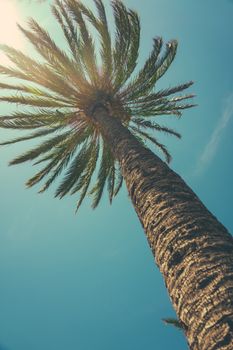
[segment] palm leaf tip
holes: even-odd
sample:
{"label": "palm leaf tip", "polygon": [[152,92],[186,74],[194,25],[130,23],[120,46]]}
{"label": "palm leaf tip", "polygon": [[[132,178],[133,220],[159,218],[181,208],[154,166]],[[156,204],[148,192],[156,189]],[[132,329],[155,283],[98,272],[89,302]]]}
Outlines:
{"label": "palm leaf tip", "polygon": [[171,325],[180,330],[184,330],[184,327],[181,322],[177,319],[173,318],[165,318],[167,319],[162,319],[163,322],[167,325]]}

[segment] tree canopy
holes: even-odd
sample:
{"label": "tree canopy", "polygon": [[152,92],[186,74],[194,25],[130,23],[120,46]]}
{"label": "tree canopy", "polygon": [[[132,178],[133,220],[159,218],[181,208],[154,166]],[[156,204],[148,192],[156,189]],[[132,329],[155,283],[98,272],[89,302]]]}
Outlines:
{"label": "tree canopy", "polygon": [[[138,14],[124,5],[122,1],[112,0],[112,8],[115,22],[114,39],[111,32],[102,0],[94,0],[96,12],[85,6],[83,2],[72,0],[55,0],[52,11],[64,34],[69,50],[62,49],[57,45],[48,32],[33,19],[29,20],[28,29],[19,25],[19,28],[43,59],[39,62],[20,51],[6,45],[1,45],[1,48],[15,66],[8,67],[0,66],[0,74],[19,80],[19,83],[0,83],[0,88],[8,91],[8,95],[0,97],[2,101],[24,106],[22,110],[0,118],[0,127],[4,128],[24,130],[34,130],[31,134],[0,143],[4,145],[41,137],[47,137],[41,144],[12,160],[10,164],[17,164],[27,161],[33,161],[35,165],[42,163],[44,167],[26,182],[28,187],[33,186],[48,177],[39,192],[45,191],[64,170],[63,178],[56,191],[55,196],[61,198],[67,194],[79,193],[78,208],[88,192],[93,196],[92,208],[96,208],[107,183],[110,203],[121,187],[123,180],[118,161],[113,157],[110,146],[104,139],[92,115],[93,108],[100,103],[107,108],[111,116],[120,120],[123,125],[129,129],[131,133],[145,145],[153,144],[162,151],[168,163],[172,158],[165,145],[159,142],[153,131],[163,132],[181,138],[179,133],[158,123],[156,117],[162,115],[174,115],[180,118],[182,110],[193,106],[188,100],[194,96],[192,94],[176,95],[192,85],[192,81],[162,90],[157,90],[157,82],[165,74],[175,57],[177,48],[177,40],[172,40],[164,45],[161,37],[154,37],[152,50],[142,68],[136,70],[139,55],[140,33],[140,20]],[[99,50],[97,50],[94,40],[98,34]],[[91,180],[97,170],[96,181]]]}

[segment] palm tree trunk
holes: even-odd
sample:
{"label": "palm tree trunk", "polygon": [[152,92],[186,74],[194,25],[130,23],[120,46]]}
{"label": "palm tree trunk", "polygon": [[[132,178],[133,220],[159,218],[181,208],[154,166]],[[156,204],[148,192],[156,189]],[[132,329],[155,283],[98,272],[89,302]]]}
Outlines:
{"label": "palm tree trunk", "polygon": [[183,180],[162,161],[148,149],[142,146],[126,128],[115,118],[110,115],[104,106],[98,105],[93,112],[93,116],[101,131],[103,136],[110,144],[115,157],[119,160],[130,197],[146,234],[148,242],[155,258],[157,264],[163,276],[173,305],[186,335],[191,350],[233,350],[233,241],[232,237],[223,225],[210,213],[199,199]]}

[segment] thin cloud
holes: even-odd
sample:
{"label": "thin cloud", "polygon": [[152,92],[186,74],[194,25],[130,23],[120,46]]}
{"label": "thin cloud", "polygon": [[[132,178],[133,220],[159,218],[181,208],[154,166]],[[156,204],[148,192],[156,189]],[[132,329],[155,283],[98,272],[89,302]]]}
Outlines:
{"label": "thin cloud", "polygon": [[212,161],[216,153],[219,146],[220,141],[223,136],[224,131],[228,125],[231,118],[232,118],[233,114],[233,92],[226,100],[223,112],[211,136],[209,141],[205,147],[198,161],[196,169],[196,175],[200,175],[207,167]]}

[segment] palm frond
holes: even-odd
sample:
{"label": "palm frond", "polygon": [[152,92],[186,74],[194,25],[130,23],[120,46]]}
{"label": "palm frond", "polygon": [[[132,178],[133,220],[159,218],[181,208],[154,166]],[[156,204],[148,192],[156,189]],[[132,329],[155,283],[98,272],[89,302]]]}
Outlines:
{"label": "palm frond", "polygon": [[50,126],[51,124],[50,119],[49,121],[44,120],[40,121],[41,120],[24,119],[18,118],[20,119],[13,119],[13,121],[10,117],[9,120],[5,119],[1,120],[2,118],[0,120],[0,126],[1,128],[10,129],[26,129],[24,130],[40,128],[46,126]]}
{"label": "palm frond", "polygon": [[72,107],[72,103],[59,102],[59,100],[52,99],[47,98],[43,98],[31,96],[17,95],[13,95],[9,96],[4,96],[0,97],[0,101],[30,106],[37,107],[47,108]]}
{"label": "palm frond", "polygon": [[33,112],[14,112],[13,114],[6,116],[0,116],[0,127],[10,129],[34,129],[44,127],[58,127],[62,128],[66,126],[71,122],[74,113],[65,113],[62,118],[59,118],[57,114],[57,110],[39,109],[39,111]]}
{"label": "palm frond", "polygon": [[161,104],[168,103],[172,103],[188,99],[191,99],[196,96],[193,94],[189,94],[172,97],[168,97],[161,92],[159,90],[159,92],[146,95],[133,101],[128,102],[127,105],[134,106],[138,107],[136,106],[150,107],[155,106]]}
{"label": "palm frond", "polygon": [[161,58],[157,61],[155,74],[153,76],[150,82],[151,83],[147,85],[146,89],[149,90],[154,86],[155,82],[161,78],[170,66],[175,57],[177,49],[178,44],[177,40],[172,40],[166,44],[166,48],[164,53]]}
{"label": "palm frond", "polygon": [[113,52],[114,68],[114,82],[113,84],[115,92],[119,90],[124,80],[125,64],[127,60],[127,56],[130,45],[130,23],[127,9],[123,3],[119,0],[112,0],[112,4],[114,15],[115,22],[116,32],[115,44]]}
{"label": "palm frond", "polygon": [[43,169],[38,172],[31,178],[26,182],[26,186],[28,187],[32,187],[33,186],[39,182],[46,176],[50,173],[52,169],[56,166],[59,161],[60,163],[60,158],[58,154],[56,157],[54,157],[55,151],[45,158],[48,158],[45,160],[52,159]]}
{"label": "palm frond", "polygon": [[47,92],[37,87],[27,85],[19,84],[21,85],[16,85],[10,84],[0,83],[0,89],[13,90],[27,94],[31,94],[36,97],[42,97],[47,98],[70,105],[72,98],[67,99],[63,98],[60,95],[59,97],[50,93]]}
{"label": "palm frond", "polygon": [[[79,146],[83,144],[88,138],[91,134],[91,129],[87,127],[83,127],[83,130],[78,130],[80,131],[73,134],[71,134],[70,138],[61,144],[57,150],[57,151],[54,156],[56,157],[57,161],[57,165],[52,174],[40,190],[39,193],[41,193],[48,189],[50,186],[65,168],[66,168],[73,157]],[[44,159],[40,160],[44,162]]]}
{"label": "palm frond", "polygon": [[29,81],[44,87],[56,93],[62,97],[70,97],[74,96],[78,99],[78,92],[73,88],[75,87],[70,86],[65,78],[60,76],[50,69],[48,65],[40,63],[31,58],[20,51],[6,45],[1,45],[0,48],[7,56],[18,68],[11,68],[5,67],[0,65],[0,73],[14,78],[18,78],[24,80]]}
{"label": "palm frond", "polygon": [[114,163],[110,169],[108,177],[107,181],[108,180],[107,186],[109,195],[109,200],[111,204],[113,199],[114,194],[115,182],[115,168]]}
{"label": "palm frond", "polygon": [[65,196],[68,192],[72,190],[73,187],[79,179],[80,177],[85,171],[88,165],[88,160],[92,152],[93,144],[90,142],[86,141],[81,148],[77,155],[72,162],[67,171],[65,175],[63,180],[56,191],[55,196],[61,198]]}
{"label": "palm frond", "polygon": [[29,135],[13,139],[8,141],[2,142],[0,142],[0,144],[1,146],[6,145],[17,143],[23,141],[32,139],[43,136],[53,133],[58,130],[57,126],[56,128],[47,128],[36,132]]}
{"label": "palm frond", "polygon": [[99,141],[92,145],[94,145],[91,156],[90,156],[86,170],[86,171],[80,178],[77,184],[73,190],[71,194],[76,193],[76,192],[81,190],[81,195],[80,193],[79,199],[76,206],[76,212],[77,212],[83,201],[85,197],[89,187],[93,174],[95,170],[99,154]]}
{"label": "palm frond", "polygon": [[[144,96],[144,98],[154,100],[161,98],[163,98],[184,90],[189,88],[189,87],[193,85],[194,82],[192,81],[190,81],[167,89],[161,90],[157,92]],[[195,96],[196,95],[190,94],[190,96],[191,98]]]}
{"label": "palm frond", "polygon": [[101,162],[99,170],[97,177],[97,181],[95,185],[90,192],[91,195],[93,195],[92,207],[93,209],[97,207],[99,203],[102,196],[106,181],[110,170],[113,165],[113,160],[110,148],[106,143],[107,142],[103,141],[103,148]]}
{"label": "palm frond", "polygon": [[51,151],[51,148],[58,146],[59,144],[60,143],[66,139],[67,139],[70,134],[70,132],[66,132],[64,133],[56,136],[44,142],[35,148],[30,150],[22,155],[21,155],[9,162],[10,165],[17,164],[35,159],[36,158],[42,154]]}
{"label": "palm frond", "polygon": [[96,61],[96,57],[94,45],[93,40],[88,30],[81,10],[78,2],[74,2],[73,0],[67,0],[67,9],[68,11],[76,22],[78,26],[80,34],[79,47],[79,52],[82,60],[83,66],[84,66],[92,84],[96,85],[98,80],[98,71]]}
{"label": "palm frond", "polygon": [[[27,187],[31,187],[39,182],[54,169],[52,176],[48,179],[46,183],[40,191],[40,193],[46,190],[52,183],[60,173],[64,167],[68,164],[78,146],[79,142],[76,143],[74,139],[74,134],[64,142],[60,144],[60,146],[53,150],[47,155],[33,164],[35,165],[45,161],[51,160],[42,170],[38,172],[31,178],[26,183]],[[78,138],[75,134],[75,139],[79,139]]]}
{"label": "palm frond", "polygon": [[112,49],[111,46],[111,36],[109,31],[105,8],[101,0],[94,0],[97,8],[98,14],[98,19],[91,10],[87,8],[84,4],[80,2],[79,5],[80,9],[97,31],[99,33],[101,41],[101,48],[100,52],[102,63],[101,74],[103,75],[103,79],[101,81],[104,87],[108,86],[110,80],[111,81],[113,69]]}
{"label": "palm frond", "polygon": [[[145,95],[151,91],[154,87],[155,83],[162,77],[169,67],[174,59],[176,54],[178,42],[176,40],[172,40],[166,44],[166,46],[165,50],[162,55],[158,56],[156,50],[154,65],[150,72],[144,76],[145,79],[141,86],[137,86],[137,81],[136,83],[136,87],[138,91],[132,92],[134,93],[127,97],[130,99],[134,99],[141,96],[142,94]],[[142,74],[143,77],[143,72]]]}
{"label": "palm frond", "polygon": [[72,189],[72,191],[70,191],[71,196],[72,195],[81,190],[85,185],[88,181],[88,187],[91,179],[91,177],[96,167],[96,163],[98,159],[99,151],[99,141],[96,140],[95,143],[93,140],[92,144],[93,148],[92,148],[90,157],[87,160],[88,164],[85,171],[79,179],[76,184]]}
{"label": "palm frond", "polygon": [[82,67],[78,64],[77,60],[73,61],[67,56],[65,52],[60,49],[52,39],[47,31],[42,28],[34,19],[29,19],[29,26],[31,31],[27,30],[19,25],[20,29],[33,45],[42,57],[44,57],[54,71],[61,76],[65,75],[74,88],[78,89],[80,83],[83,84],[84,78],[82,72]]}
{"label": "palm frond", "polygon": [[120,169],[116,169],[115,174],[115,184],[113,196],[115,197],[117,195],[121,188],[123,184],[123,177]]}
{"label": "palm frond", "polygon": [[141,127],[147,129],[147,128],[149,129],[158,131],[166,133],[174,136],[178,138],[181,138],[181,134],[172,129],[165,126],[161,126],[158,124],[148,120],[145,120],[141,118],[135,118],[131,120],[140,128]]}
{"label": "palm frond", "polygon": [[111,80],[112,76],[112,72],[113,66],[112,57],[111,38],[108,26],[108,23],[104,6],[102,0],[94,0],[96,6],[98,11],[99,19],[99,24],[98,28],[96,27],[101,37],[101,55],[103,71],[103,76],[104,74],[105,79],[110,78]]}
{"label": "palm frond", "polygon": [[155,137],[153,137],[147,133],[132,126],[130,126],[131,131],[132,131],[134,135],[135,133],[140,135],[141,136],[145,139],[148,140],[157,146],[159,150],[163,153],[168,164],[171,160],[172,159],[171,155],[167,149],[165,145],[161,144]]}
{"label": "palm frond", "polygon": [[180,330],[184,330],[184,328],[182,324],[178,319],[170,318],[165,318],[167,319],[162,319],[162,321],[166,324],[171,325],[175,327]]}
{"label": "palm frond", "polygon": [[52,11],[55,17],[60,25],[64,35],[72,53],[74,59],[77,64],[78,68],[80,66],[79,73],[82,77],[82,84],[85,80],[85,76],[82,69],[82,64],[79,53],[79,41],[77,29],[77,24],[73,23],[72,19],[69,15],[63,3],[59,0],[55,0],[53,5],[52,6]]}
{"label": "palm frond", "polygon": [[140,22],[138,14],[134,11],[130,10],[129,9],[128,14],[130,25],[130,32],[131,36],[130,40],[130,44],[126,59],[126,68],[124,74],[124,80],[122,81],[122,85],[128,80],[135,69],[137,64],[138,54],[139,56],[140,35]]}
{"label": "palm frond", "polygon": [[157,67],[158,63],[158,57],[161,51],[162,46],[163,42],[161,37],[156,37],[153,41],[153,48],[151,53],[149,57],[146,61],[143,68],[140,70],[135,79],[132,80],[123,90],[120,94],[120,97],[124,99],[125,98],[129,101],[139,97],[143,95],[145,95],[145,87],[151,80],[156,72]]}
{"label": "palm frond", "polygon": [[149,116],[153,116],[166,114],[173,115],[181,116],[182,114],[182,110],[194,107],[197,105],[193,104],[189,104],[191,103],[183,104],[175,104],[177,103],[172,101],[166,100],[162,101],[160,101],[150,104],[146,104],[135,108],[131,107],[131,113],[135,116],[145,116],[143,117]]}

